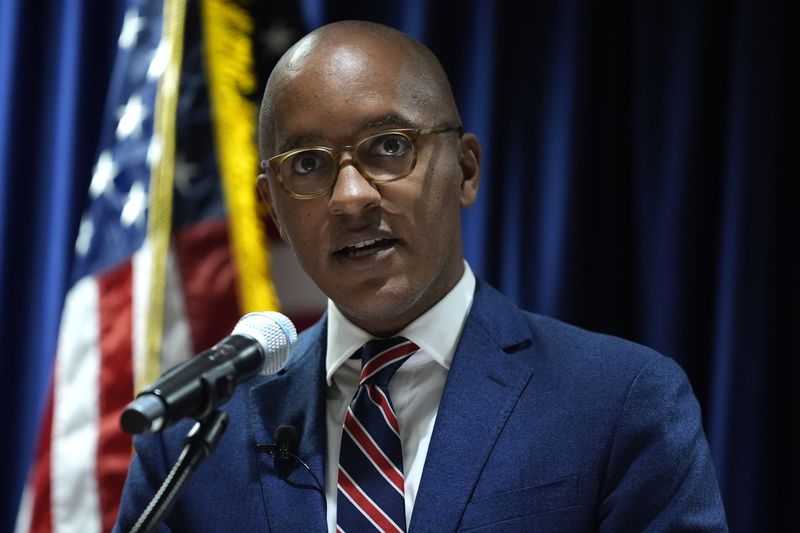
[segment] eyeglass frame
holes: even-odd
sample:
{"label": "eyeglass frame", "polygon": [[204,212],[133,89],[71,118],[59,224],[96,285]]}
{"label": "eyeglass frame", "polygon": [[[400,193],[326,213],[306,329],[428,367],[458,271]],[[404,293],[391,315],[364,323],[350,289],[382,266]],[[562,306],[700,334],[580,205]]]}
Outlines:
{"label": "eyeglass frame", "polygon": [[[336,185],[341,168],[340,159],[341,153],[350,152],[352,164],[369,183],[390,183],[404,178],[413,172],[416,166],[418,155],[416,143],[418,138],[424,135],[458,132],[459,136],[463,136],[463,125],[421,128],[401,128],[384,131],[369,135],[350,145],[334,148],[323,146],[309,146],[292,149],[281,153],[260,162],[261,169],[265,170],[268,168],[286,194],[293,198],[300,200],[314,199],[330,193]],[[392,134],[399,134],[409,139],[414,153],[414,158],[406,172],[396,177],[389,179],[375,179],[362,170],[356,157],[357,149],[361,144],[375,137]],[[332,180],[327,188],[319,193],[309,194],[301,194],[290,191],[280,175],[279,169],[284,160],[306,150],[320,150],[329,154],[335,165],[335,169]],[[266,176],[263,172],[257,177]]]}

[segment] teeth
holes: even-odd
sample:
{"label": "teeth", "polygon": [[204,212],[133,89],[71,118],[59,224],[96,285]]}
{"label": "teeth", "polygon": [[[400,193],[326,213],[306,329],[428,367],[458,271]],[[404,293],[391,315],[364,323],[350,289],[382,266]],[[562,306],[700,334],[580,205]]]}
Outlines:
{"label": "teeth", "polygon": [[381,243],[390,239],[386,237],[379,237],[373,239],[365,240],[342,247],[338,252],[355,257],[359,257],[363,255],[368,255],[375,252],[377,249],[371,248],[377,243]]}
{"label": "teeth", "polygon": [[385,240],[382,238],[377,238],[379,239],[374,239],[365,241],[348,246],[358,249],[363,248],[367,246],[370,246],[381,240]]}

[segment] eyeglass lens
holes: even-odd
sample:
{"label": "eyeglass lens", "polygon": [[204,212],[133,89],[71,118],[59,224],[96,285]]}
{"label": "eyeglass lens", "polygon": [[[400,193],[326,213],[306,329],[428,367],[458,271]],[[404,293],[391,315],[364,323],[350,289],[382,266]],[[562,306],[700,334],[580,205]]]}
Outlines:
{"label": "eyeglass lens", "polygon": [[[412,140],[404,134],[396,132],[389,132],[365,138],[354,148],[353,159],[359,170],[372,180],[379,181],[392,180],[409,172],[415,161],[415,153]],[[323,149],[311,148],[296,153],[282,161],[279,170],[281,178],[287,188],[297,194],[309,195],[324,191],[334,180],[338,171],[338,162],[334,160],[334,152]]]}

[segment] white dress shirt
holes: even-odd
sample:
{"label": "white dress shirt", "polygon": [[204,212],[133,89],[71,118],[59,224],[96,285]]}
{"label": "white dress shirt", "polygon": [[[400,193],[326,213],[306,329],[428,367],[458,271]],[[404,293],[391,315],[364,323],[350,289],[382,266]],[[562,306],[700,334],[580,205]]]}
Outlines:
{"label": "white dress shirt", "polygon": [[[406,524],[409,524],[442,392],[454,353],[473,300],[476,278],[465,261],[465,269],[460,281],[443,299],[397,334],[414,342],[420,349],[399,368],[389,384],[391,398],[399,424],[403,455]],[[375,337],[348,321],[329,299],[326,362],[327,393],[326,402],[327,430],[327,459],[325,485],[328,531],[336,533],[337,477],[342,427],[345,413],[356,391],[362,362],[350,358],[361,346]]]}

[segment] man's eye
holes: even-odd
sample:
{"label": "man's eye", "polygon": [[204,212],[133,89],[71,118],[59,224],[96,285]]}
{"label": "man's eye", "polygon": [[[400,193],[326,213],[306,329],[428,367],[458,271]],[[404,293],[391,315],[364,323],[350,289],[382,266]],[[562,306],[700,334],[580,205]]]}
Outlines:
{"label": "man's eye", "polygon": [[371,145],[370,155],[379,156],[399,156],[408,153],[411,149],[410,140],[404,136],[397,134],[390,134],[377,137]]}
{"label": "man's eye", "polygon": [[320,154],[312,153],[305,153],[303,154],[299,154],[292,159],[291,166],[292,172],[295,174],[303,175],[320,170],[326,166],[326,158]]}

